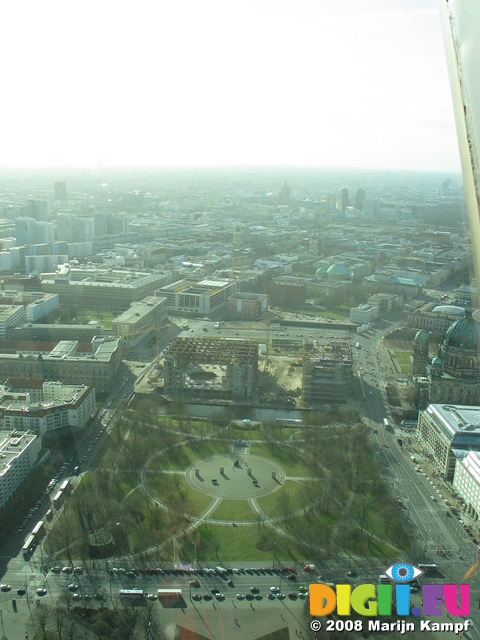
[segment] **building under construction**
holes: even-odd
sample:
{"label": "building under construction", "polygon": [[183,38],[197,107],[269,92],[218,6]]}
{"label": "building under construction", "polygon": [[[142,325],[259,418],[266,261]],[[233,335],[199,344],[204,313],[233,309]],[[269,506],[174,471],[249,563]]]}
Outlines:
{"label": "building under construction", "polygon": [[166,393],[175,394],[181,392],[189,391],[197,395],[204,395],[243,398],[250,398],[256,390],[258,367],[258,344],[247,340],[227,339],[216,340],[191,338],[176,338],[165,351],[164,374],[164,388]]}
{"label": "building under construction", "polygon": [[317,403],[344,404],[352,394],[352,385],[353,381],[351,348],[349,343],[338,343],[321,346],[305,358],[303,374],[303,397],[305,402],[313,404]]}

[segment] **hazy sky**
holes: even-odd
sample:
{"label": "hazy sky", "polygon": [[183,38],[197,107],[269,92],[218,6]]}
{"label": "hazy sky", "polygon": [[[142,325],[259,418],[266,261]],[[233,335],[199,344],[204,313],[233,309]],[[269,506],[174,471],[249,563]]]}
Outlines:
{"label": "hazy sky", "polygon": [[0,4],[2,77],[0,166],[44,166],[114,164],[141,165],[252,165],[339,166],[460,171],[460,166],[437,0],[81,0],[18,0]]}

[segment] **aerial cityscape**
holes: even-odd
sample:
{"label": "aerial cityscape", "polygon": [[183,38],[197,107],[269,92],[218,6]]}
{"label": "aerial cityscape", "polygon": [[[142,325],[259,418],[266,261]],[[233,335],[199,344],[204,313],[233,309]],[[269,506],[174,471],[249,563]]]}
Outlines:
{"label": "aerial cityscape", "polygon": [[0,155],[0,640],[340,640],[422,638],[480,640],[480,317],[477,280],[480,269],[480,122],[478,82],[480,9],[468,0],[228,0],[123,3],[28,1],[1,5],[3,98]]}
{"label": "aerial cityscape", "polygon": [[[461,177],[457,174],[305,169],[103,169],[3,170],[0,200],[1,251],[0,390],[1,625],[6,638],[322,638],[324,630],[311,630],[309,584],[385,584],[387,567],[407,561],[425,573],[411,585],[414,606],[422,583],[469,582],[472,603],[480,598],[477,573],[480,499],[480,427],[479,423],[480,339],[477,293]],[[401,634],[400,626],[391,626],[389,638]]]}

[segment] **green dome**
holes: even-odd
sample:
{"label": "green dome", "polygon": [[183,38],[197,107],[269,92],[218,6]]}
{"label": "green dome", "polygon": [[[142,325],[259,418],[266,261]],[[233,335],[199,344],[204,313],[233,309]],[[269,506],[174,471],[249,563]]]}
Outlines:
{"label": "green dome", "polygon": [[339,263],[335,263],[329,267],[327,271],[328,275],[334,276],[351,277],[351,274],[349,270],[343,264]]}

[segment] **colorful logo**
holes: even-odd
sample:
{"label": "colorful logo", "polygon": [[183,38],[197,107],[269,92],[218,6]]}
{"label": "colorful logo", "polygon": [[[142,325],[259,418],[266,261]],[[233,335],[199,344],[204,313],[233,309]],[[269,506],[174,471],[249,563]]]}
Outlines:
{"label": "colorful logo", "polygon": [[470,615],[470,584],[421,584],[422,609],[411,606],[412,581],[424,573],[417,566],[406,563],[396,563],[387,568],[384,576],[379,577],[380,584],[361,584],[353,588],[350,584],[338,584],[333,586],[325,584],[309,584],[310,614],[317,617],[327,616],[335,611],[338,616],[350,616],[353,612],[361,616],[371,617],[380,616],[390,616],[394,613],[399,616],[442,616],[445,610],[452,616],[464,617]]}

